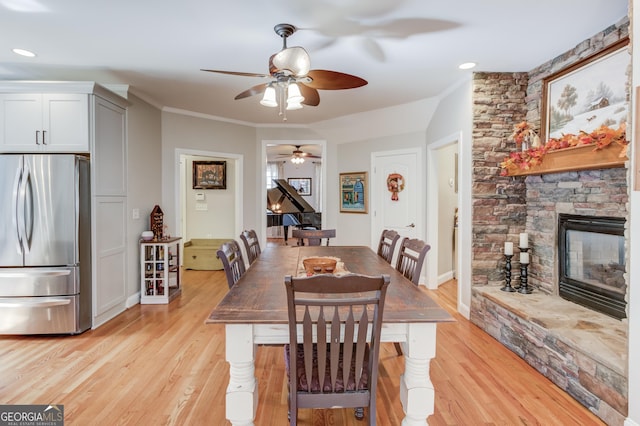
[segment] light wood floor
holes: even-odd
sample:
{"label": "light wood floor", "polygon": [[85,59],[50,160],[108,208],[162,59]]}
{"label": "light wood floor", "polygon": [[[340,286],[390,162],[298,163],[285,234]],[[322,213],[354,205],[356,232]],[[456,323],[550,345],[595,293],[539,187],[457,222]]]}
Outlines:
{"label": "light wood floor", "polygon": [[[228,366],[224,358],[224,326],[204,324],[204,319],[228,290],[223,271],[185,271],[183,294],[168,305],[137,305],[101,327],[78,336],[50,337],[0,337],[0,404],[64,404],[66,425],[227,425],[224,414],[225,390],[228,378]],[[435,413],[429,419],[429,425],[600,425],[600,421],[566,394],[486,334],[456,314],[457,323],[439,325],[437,355],[431,364],[431,378],[436,390]],[[281,347],[258,347],[256,374],[259,382],[259,404],[255,425],[286,425],[286,387]],[[399,377],[403,368],[403,358],[396,355],[392,344],[383,344],[379,376],[377,425],[400,425],[403,414],[398,395]],[[301,425],[364,425],[354,420],[352,410],[300,410]],[[441,305],[454,312],[456,284],[452,281],[431,294]]]}

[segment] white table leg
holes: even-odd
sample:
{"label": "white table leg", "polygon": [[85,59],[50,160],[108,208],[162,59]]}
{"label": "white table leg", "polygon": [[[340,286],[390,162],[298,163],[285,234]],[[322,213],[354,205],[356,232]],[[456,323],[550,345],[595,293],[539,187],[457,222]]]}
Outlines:
{"label": "white table leg", "polygon": [[230,366],[230,378],[226,394],[226,417],[233,426],[253,426],[258,402],[258,387],[255,375],[255,348],[252,324],[227,324],[225,329],[226,341],[226,359]]}
{"label": "white table leg", "polygon": [[400,380],[400,397],[405,415],[401,426],[423,426],[427,424],[427,417],[434,413],[435,392],[429,376],[429,368],[430,360],[435,357],[436,341],[436,324],[432,323],[408,324],[408,334],[407,341],[403,345],[403,351],[405,359],[405,371]]}

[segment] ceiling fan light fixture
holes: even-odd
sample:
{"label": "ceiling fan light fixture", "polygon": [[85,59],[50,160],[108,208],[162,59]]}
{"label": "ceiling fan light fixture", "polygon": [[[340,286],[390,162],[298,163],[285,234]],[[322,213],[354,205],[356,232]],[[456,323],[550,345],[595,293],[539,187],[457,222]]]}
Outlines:
{"label": "ceiling fan light fixture", "polygon": [[290,110],[288,111],[294,110],[298,110],[303,108],[303,105],[299,102],[287,102],[287,105],[286,110]]}
{"label": "ceiling fan light fixture", "polygon": [[269,107],[277,107],[278,105],[276,98],[276,89],[271,85],[269,85],[265,90],[263,98],[260,102],[261,105]]}
{"label": "ceiling fan light fixture", "polygon": [[300,104],[304,99],[297,84],[295,83],[290,83],[287,88],[287,104]]}
{"label": "ceiling fan light fixture", "polygon": [[291,158],[291,162],[296,165],[300,165],[301,164],[305,161],[303,157],[295,156]]}

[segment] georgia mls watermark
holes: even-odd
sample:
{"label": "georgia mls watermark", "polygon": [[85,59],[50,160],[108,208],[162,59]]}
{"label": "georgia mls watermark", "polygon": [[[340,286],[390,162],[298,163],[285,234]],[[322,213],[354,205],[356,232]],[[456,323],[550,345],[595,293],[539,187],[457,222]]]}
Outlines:
{"label": "georgia mls watermark", "polygon": [[64,426],[64,405],[0,405],[0,426]]}

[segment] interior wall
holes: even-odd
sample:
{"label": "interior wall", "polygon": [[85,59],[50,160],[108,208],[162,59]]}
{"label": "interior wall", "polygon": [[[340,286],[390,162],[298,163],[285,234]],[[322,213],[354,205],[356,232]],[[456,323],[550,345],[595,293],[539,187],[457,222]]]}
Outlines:
{"label": "interior wall", "polygon": [[[138,303],[139,299],[135,297],[140,291],[140,274],[139,241],[141,233],[150,228],[150,214],[156,204],[161,204],[162,194],[160,182],[162,181],[161,155],[161,114],[160,110],[132,94],[128,94],[128,100],[132,103],[127,109],[127,169],[129,185],[127,187],[128,218],[127,223],[127,277],[126,282],[127,306]],[[134,219],[134,211],[138,211],[138,216]]]}
{"label": "interior wall", "polygon": [[[337,145],[337,157],[338,173],[329,177],[335,192],[335,197],[339,199],[339,173],[350,172],[359,172],[366,171],[371,179],[371,154],[375,152],[420,147],[424,147],[425,143],[424,131],[397,135]],[[377,242],[378,236],[371,236],[371,230],[372,210],[369,202],[367,214],[339,213],[339,205],[334,206],[338,210],[337,225],[338,233],[335,244],[372,246],[373,241]],[[367,192],[367,196],[370,197],[371,187]],[[424,212],[424,208],[420,205],[419,210]]]}
{"label": "interior wall", "polygon": [[[183,241],[186,242],[194,238],[218,239],[223,238],[236,238],[235,231],[236,216],[235,203],[235,195],[237,183],[235,182],[236,166],[234,159],[202,156],[184,156],[186,162],[185,167],[186,172],[185,181],[185,204],[184,208],[185,214],[184,218],[186,233],[183,237]],[[193,161],[226,161],[226,189],[193,189],[193,165]]]}
{"label": "interior wall", "polygon": [[[472,188],[471,184],[473,123],[472,116],[472,96],[473,90],[471,74],[466,74],[457,86],[453,87],[441,96],[436,109],[426,131],[426,145],[437,144],[443,141],[456,140],[458,144],[458,192],[457,196],[459,209],[458,222],[458,245],[459,249],[456,254],[458,267],[458,309],[461,314],[469,318],[471,300],[471,248],[473,244],[471,221],[472,206],[471,199]],[[434,261],[434,257],[427,256],[427,275],[430,282],[431,271],[438,271],[438,264]],[[427,227],[429,228],[430,213],[427,209]],[[434,199],[433,194],[428,194],[428,200]],[[436,189],[427,182],[430,191]],[[438,222],[436,233],[440,235]],[[432,239],[432,235],[427,234],[427,239]]]}
{"label": "interior wall", "polygon": [[[162,111],[162,159],[161,163],[162,175],[162,207],[166,223],[169,225],[169,233],[178,235],[180,226],[175,206],[180,205],[178,200],[180,192],[178,187],[180,180],[176,174],[178,170],[176,153],[182,151],[191,151],[191,154],[214,153],[221,157],[228,153],[230,157],[242,157],[245,165],[241,170],[240,181],[248,183],[242,186],[242,198],[236,202],[242,204],[243,215],[239,220],[242,229],[258,229],[258,220],[264,216],[260,211],[258,191],[259,185],[251,184],[251,182],[261,181],[260,166],[257,156],[259,150],[256,146],[256,129],[252,127],[219,121],[204,116],[180,114],[174,112]],[[231,235],[235,235],[237,230],[230,230]],[[231,206],[215,206],[224,209]],[[227,169],[227,180],[231,175]]]}

